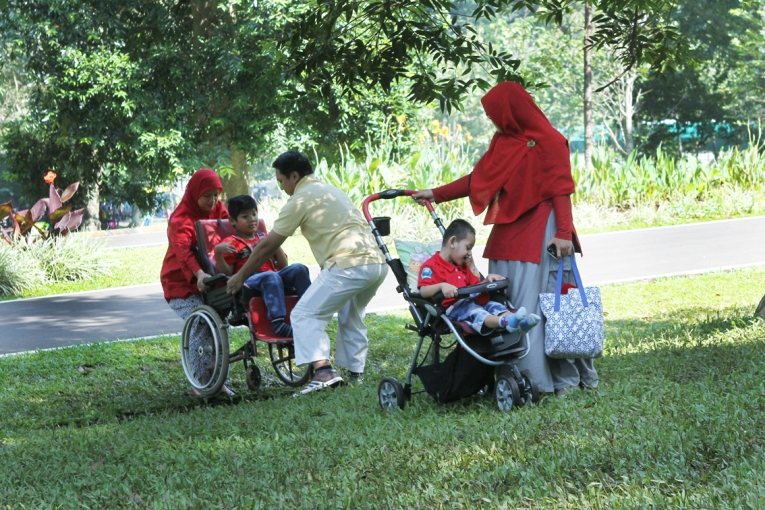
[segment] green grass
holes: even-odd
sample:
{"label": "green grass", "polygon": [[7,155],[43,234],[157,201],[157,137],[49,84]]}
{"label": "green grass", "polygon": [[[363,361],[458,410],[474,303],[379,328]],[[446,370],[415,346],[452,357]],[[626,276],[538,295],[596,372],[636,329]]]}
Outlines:
{"label": "green grass", "polygon": [[[602,382],[599,391],[576,392],[562,399],[548,397],[535,406],[502,415],[491,398],[476,398],[439,406],[423,395],[415,395],[402,413],[382,413],[376,402],[377,382],[384,376],[404,377],[413,347],[414,334],[403,329],[405,313],[368,316],[371,344],[366,384],[295,399],[275,379],[262,353],[259,360],[266,388],[254,394],[246,389],[241,365],[234,365],[231,379],[239,397],[206,402],[187,397],[176,338],[85,346],[0,358],[0,506],[11,508],[115,508],[140,506],[158,508],[761,508],[765,495],[765,435],[765,329],[752,323],[752,312],[762,294],[765,269],[760,268],[603,287],[606,320],[606,355],[596,362]],[[235,330],[233,344],[244,342],[244,331]]]}

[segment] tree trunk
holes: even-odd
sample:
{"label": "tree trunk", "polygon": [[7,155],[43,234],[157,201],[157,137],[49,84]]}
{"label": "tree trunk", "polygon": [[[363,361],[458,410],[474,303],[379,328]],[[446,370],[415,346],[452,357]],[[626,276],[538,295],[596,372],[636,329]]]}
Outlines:
{"label": "tree trunk", "polygon": [[139,207],[135,205],[132,205],[131,214],[131,222],[129,226],[131,228],[135,228],[141,226],[142,213]]}
{"label": "tree trunk", "polygon": [[592,158],[593,144],[594,124],[592,106],[592,80],[593,76],[592,65],[592,49],[590,46],[590,40],[593,34],[592,21],[592,8],[589,3],[585,3],[585,16],[584,63],[583,105],[584,121],[584,151],[585,169],[589,171],[593,169]]}
{"label": "tree trunk", "polygon": [[99,216],[100,208],[100,196],[98,186],[96,183],[89,197],[84,213],[84,218],[82,224],[81,230],[88,231],[93,231],[100,230],[101,225]]}
{"label": "tree trunk", "polygon": [[624,129],[625,151],[628,156],[634,149],[634,130],[633,126],[634,108],[633,97],[634,85],[637,78],[637,73],[633,74],[629,73],[625,76],[624,101]]}
{"label": "tree trunk", "polygon": [[221,178],[224,191],[225,199],[238,195],[249,194],[248,173],[246,153],[242,151],[232,147],[231,154],[231,164],[234,174],[225,178]]}

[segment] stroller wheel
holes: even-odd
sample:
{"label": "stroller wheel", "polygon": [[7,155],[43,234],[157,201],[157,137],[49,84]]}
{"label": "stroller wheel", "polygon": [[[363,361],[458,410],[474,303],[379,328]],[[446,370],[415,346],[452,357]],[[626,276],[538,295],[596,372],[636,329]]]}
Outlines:
{"label": "stroller wheel", "polygon": [[536,383],[528,370],[522,370],[521,374],[525,383],[524,394],[526,394],[527,402],[530,397],[530,402],[537,403],[540,399],[540,392],[538,387]]}
{"label": "stroller wheel", "polygon": [[229,359],[229,348],[228,327],[213,308],[204,305],[195,308],[186,319],[182,332],[181,343],[181,361],[186,376],[196,393],[206,397],[213,397],[222,388],[228,375]]}
{"label": "stroller wheel", "polygon": [[246,382],[249,389],[253,391],[257,391],[260,387],[261,383],[261,373],[259,369],[256,365],[252,364],[253,365],[248,366],[246,372]]}
{"label": "stroller wheel", "polygon": [[397,407],[404,410],[405,404],[405,398],[403,386],[394,378],[390,377],[384,379],[380,384],[378,388],[378,400],[382,410],[395,411]]}
{"label": "stroller wheel", "polygon": [[503,412],[510,412],[514,406],[518,406],[521,401],[520,390],[515,380],[511,377],[499,376],[496,381],[495,388],[495,396],[498,407]]}

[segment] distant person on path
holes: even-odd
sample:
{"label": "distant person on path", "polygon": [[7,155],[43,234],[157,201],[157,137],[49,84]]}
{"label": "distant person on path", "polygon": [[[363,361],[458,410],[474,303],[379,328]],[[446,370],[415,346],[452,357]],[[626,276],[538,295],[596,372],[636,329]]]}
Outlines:
{"label": "distant person on path", "polygon": [[[540,317],[533,314],[527,315],[526,309],[522,307],[512,314],[503,304],[490,300],[489,294],[474,294],[458,299],[457,295],[458,289],[481,283],[480,277],[472,271],[469,266],[475,241],[475,229],[464,219],[456,219],[449,225],[444,234],[441,249],[423,263],[418,276],[418,289],[421,296],[427,298],[434,296],[440,291],[446,299],[441,302],[449,319],[453,321],[466,321],[478,334],[487,335],[497,328],[502,328],[511,333],[519,331],[526,333],[540,322]],[[485,277],[488,282],[504,280],[503,275],[489,274]]]}
{"label": "distant person on path", "polygon": [[[161,281],[165,298],[175,313],[185,321],[195,307],[202,306],[201,292],[204,288],[203,280],[211,276],[204,272],[198,262],[192,248],[197,246],[197,238],[195,230],[195,221],[205,219],[228,219],[227,209],[219,199],[222,189],[221,181],[214,171],[209,169],[199,169],[191,178],[186,188],[182,199],[168,221],[168,248],[161,271]],[[222,392],[231,395],[230,391],[224,384]],[[191,340],[198,343],[200,337],[195,337]]]}
{"label": "distant person on path", "polygon": [[[570,195],[575,192],[567,140],[554,128],[523,87],[517,83],[505,82],[492,88],[482,99],[484,110],[497,129],[488,150],[476,165],[472,173],[449,184],[430,190],[420,190],[413,198],[444,202],[468,196],[476,216],[486,211],[484,223],[493,225],[484,253],[489,260],[489,271],[509,278],[508,296],[513,304],[541,317],[539,293],[554,292],[558,260],[547,252],[548,246],[554,246],[556,258],[571,255],[574,251],[581,252],[573,223]],[[591,359],[562,360],[549,358],[544,353],[544,327],[536,327],[529,332],[530,350],[529,355],[518,361],[518,368],[529,370],[541,391],[560,395],[579,387],[598,387],[598,376]],[[573,276],[567,261],[563,281],[573,284]]]}
{"label": "distant person on path", "polygon": [[[292,327],[285,322],[286,310],[284,286],[294,288],[298,297],[302,297],[311,284],[308,268],[302,264],[288,265],[288,258],[280,246],[273,255],[248,278],[244,282],[247,287],[260,291],[268,312],[267,315],[272,324],[274,333],[280,337],[289,338],[293,336]],[[255,246],[267,236],[258,229],[258,211],[256,199],[248,195],[237,195],[228,200],[229,219],[237,231],[236,235],[228,237],[214,247],[216,263],[219,272],[231,276],[240,270],[245,264]]]}
{"label": "distant person on path", "polygon": [[349,369],[351,380],[360,382],[363,375],[368,347],[367,329],[363,322],[366,307],[385,278],[388,268],[365,219],[344,192],[315,178],[312,166],[305,156],[294,151],[281,154],[273,163],[276,179],[282,188],[290,197],[282,209],[269,234],[255,246],[248,261],[228,282],[228,293],[236,293],[244,283],[283,243],[299,226],[321,268],[321,272],[291,313],[296,361],[298,365],[313,363],[314,375],[312,381],[297,394],[303,394],[342,384],[343,379],[330,363],[330,340],[325,330],[334,313],[338,312],[338,327],[335,351],[335,363]]}

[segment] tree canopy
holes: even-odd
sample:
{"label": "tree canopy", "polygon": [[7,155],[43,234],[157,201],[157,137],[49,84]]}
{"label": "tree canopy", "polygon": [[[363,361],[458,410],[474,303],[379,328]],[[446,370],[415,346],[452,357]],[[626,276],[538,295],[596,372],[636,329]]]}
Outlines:
{"label": "tree canopy", "polygon": [[[483,18],[490,20],[507,13],[528,9],[546,22],[560,24],[568,12],[581,2],[573,0],[544,0],[540,2],[525,0],[399,0],[395,2],[384,0],[309,0],[299,18],[289,24],[280,45],[290,51],[289,74],[298,78],[307,86],[321,91],[336,83],[349,92],[378,85],[387,91],[395,81],[409,80],[410,99],[423,102],[437,101],[448,112],[476,88],[487,89],[493,84],[472,70],[479,66],[496,82],[507,80],[526,82],[517,69],[521,62],[502,47],[483,41],[475,29],[475,23]],[[665,0],[599,0],[592,2],[599,14],[594,18],[595,31],[591,41],[595,48],[609,47],[627,69],[645,63],[660,72],[672,70],[685,51],[686,45],[679,37],[671,17],[676,2]]]}
{"label": "tree canopy", "polygon": [[[9,174],[24,183],[32,196],[42,191],[42,174],[53,169],[66,181],[81,181],[86,193],[99,188],[102,194],[148,207],[156,198],[159,185],[199,166],[232,167],[244,157],[256,157],[266,146],[282,148],[299,139],[336,152],[338,146],[360,147],[370,129],[379,129],[396,116],[416,115],[416,104],[435,103],[450,112],[476,91],[508,79],[533,85],[552,81],[540,73],[527,73],[521,65],[524,55],[481,33],[481,24],[526,12],[550,26],[560,26],[583,2],[575,0],[395,0],[332,0],[240,2],[236,0],[85,0],[77,3],[54,0],[0,0],[0,56],[4,61],[21,63],[32,90],[25,114],[0,127]],[[681,37],[678,2],[663,0],[595,0],[593,48],[608,49],[618,66],[610,67],[615,78],[625,69],[649,69],[662,74],[680,67],[690,49],[687,37]]]}

